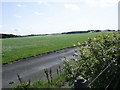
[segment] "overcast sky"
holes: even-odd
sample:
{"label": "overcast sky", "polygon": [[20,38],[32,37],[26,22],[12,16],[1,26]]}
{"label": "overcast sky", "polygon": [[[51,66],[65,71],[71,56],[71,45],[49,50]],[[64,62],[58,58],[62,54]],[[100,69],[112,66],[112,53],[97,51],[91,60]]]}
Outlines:
{"label": "overcast sky", "polygon": [[56,33],[71,31],[80,31],[85,30],[102,29],[102,30],[109,29],[118,29],[118,0],[60,0],[56,1],[52,0],[41,0],[38,2],[2,2],[2,6],[1,5],[0,8],[2,7],[2,19],[2,23],[0,23],[0,29],[2,29],[2,33],[10,33],[19,35],[34,34]]}

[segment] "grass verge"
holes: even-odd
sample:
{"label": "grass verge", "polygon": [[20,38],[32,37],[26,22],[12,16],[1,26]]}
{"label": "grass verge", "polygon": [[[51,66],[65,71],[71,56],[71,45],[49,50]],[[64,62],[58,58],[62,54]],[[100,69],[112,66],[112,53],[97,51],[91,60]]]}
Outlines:
{"label": "grass verge", "polygon": [[[64,86],[65,82],[66,82],[65,75],[63,74],[59,76],[54,77],[53,80],[52,80],[53,82],[50,85],[47,80],[38,80],[38,81],[32,83],[31,85],[27,86],[28,84],[27,83],[23,83],[22,85],[19,85],[13,88],[13,90],[16,90],[16,89],[28,89],[28,88],[31,88],[32,89],[32,88],[61,88],[62,86]],[[27,87],[26,86],[27,86]]]}

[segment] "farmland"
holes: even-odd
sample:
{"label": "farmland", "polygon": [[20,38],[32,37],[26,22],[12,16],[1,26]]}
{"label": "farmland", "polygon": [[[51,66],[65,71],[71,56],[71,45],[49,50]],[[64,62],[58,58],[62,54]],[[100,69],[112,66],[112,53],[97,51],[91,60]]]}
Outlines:
{"label": "farmland", "polygon": [[82,43],[83,42],[87,40],[88,38],[92,38],[101,34],[102,33],[87,33],[83,34],[76,34],[60,35],[54,35],[42,36],[26,37],[16,38],[2,39],[2,63],[4,64],[11,63],[11,62],[26,58],[38,55],[49,52],[51,52],[64,48],[71,47],[78,42]]}

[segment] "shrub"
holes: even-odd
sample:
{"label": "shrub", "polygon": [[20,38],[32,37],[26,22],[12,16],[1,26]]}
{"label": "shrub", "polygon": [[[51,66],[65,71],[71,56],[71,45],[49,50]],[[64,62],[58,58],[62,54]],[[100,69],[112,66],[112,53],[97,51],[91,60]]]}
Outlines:
{"label": "shrub", "polygon": [[[70,81],[70,84],[73,84],[76,77],[80,76],[88,80],[88,82],[90,82],[103,70],[111,63],[111,66],[110,71],[108,70],[107,72],[110,72],[110,74],[106,74],[98,81],[99,83],[99,85],[96,84],[91,87],[97,87],[101,85],[101,87],[103,87],[107,84],[104,83],[108,83],[110,79],[115,73],[117,73],[118,66],[120,65],[120,59],[119,61],[120,55],[120,46],[120,32],[106,35],[97,36],[93,39],[89,38],[89,40],[84,42],[82,44],[78,42],[77,46],[79,47],[79,50],[75,50],[74,56],[75,57],[71,59],[67,58],[64,59],[64,67],[66,75],[67,80]],[[109,80],[107,81],[105,81],[106,77]]]}

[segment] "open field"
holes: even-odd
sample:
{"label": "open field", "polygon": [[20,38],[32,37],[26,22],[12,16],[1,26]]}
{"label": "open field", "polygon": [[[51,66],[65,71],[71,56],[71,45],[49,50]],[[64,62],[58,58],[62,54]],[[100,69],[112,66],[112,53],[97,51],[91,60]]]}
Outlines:
{"label": "open field", "polygon": [[16,38],[2,39],[2,62],[3,64],[12,62],[18,60],[25,58],[26,58],[38,55],[45,53],[50,52],[64,48],[70,47],[77,43],[77,42],[81,42],[85,41],[89,38],[92,38],[96,36],[102,34],[100,33],[87,33],[83,34],[77,34],[61,35],[56,35],[42,36],[28,37]]}

